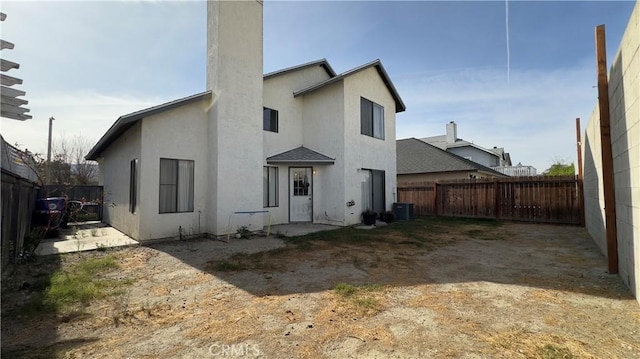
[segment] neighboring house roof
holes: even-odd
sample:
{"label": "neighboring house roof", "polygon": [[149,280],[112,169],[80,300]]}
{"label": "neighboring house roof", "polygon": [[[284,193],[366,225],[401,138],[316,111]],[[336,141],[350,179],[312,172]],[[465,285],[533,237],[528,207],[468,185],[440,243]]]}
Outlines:
{"label": "neighboring house roof", "polygon": [[444,150],[451,148],[465,147],[469,146],[477,149],[497,157],[502,157],[501,155],[493,151],[480,146],[468,141],[463,140],[459,138],[453,143],[446,143],[446,135],[442,135],[440,136],[436,136],[421,138],[419,139],[422,141],[429,144]]}
{"label": "neighboring house roof", "polygon": [[397,174],[408,174],[465,171],[480,171],[497,176],[504,177],[507,176],[490,168],[464,158],[455,154],[446,151],[415,138],[396,140],[397,168]]}
{"label": "neighboring house roof", "polygon": [[320,66],[326,71],[328,75],[332,78],[336,76],[335,72],[326,59],[318,60],[303,64],[283,69],[268,73],[263,76],[263,79],[267,79],[285,74],[291,72],[304,69],[305,68],[316,66]]}
{"label": "neighboring house roof", "polygon": [[271,156],[266,159],[267,163],[271,164],[284,163],[305,163],[328,164],[335,164],[335,159],[310,149],[302,146],[296,148]]}
{"label": "neighboring house roof", "polygon": [[294,92],[294,97],[301,96],[336,82],[340,81],[349,76],[374,66],[394,99],[396,106],[396,113],[405,111],[406,107],[399,95],[390,78],[379,59],[376,60],[371,62],[347,71],[324,81],[318,83],[310,87]]}
{"label": "neighboring house roof", "polygon": [[96,160],[105,149],[138,121],[145,117],[173,109],[202,99],[211,95],[211,91],[207,91],[190,96],[138,111],[119,117],[116,121],[89,152],[85,157],[88,160]]}

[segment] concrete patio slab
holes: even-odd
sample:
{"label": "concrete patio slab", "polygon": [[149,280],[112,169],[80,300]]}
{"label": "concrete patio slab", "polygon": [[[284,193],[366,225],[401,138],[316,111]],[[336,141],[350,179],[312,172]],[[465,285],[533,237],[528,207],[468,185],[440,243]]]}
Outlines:
{"label": "concrete patio slab", "polygon": [[134,245],[138,245],[139,243],[116,229],[106,224],[98,222],[86,222],[84,223],[70,223],[69,228],[62,230],[59,238],[46,239],[41,242],[36,249],[35,254],[40,255],[46,255],[94,250],[99,248],[108,247],[106,248]]}
{"label": "concrete patio slab", "polygon": [[354,227],[357,229],[369,230],[374,228],[386,226],[389,224],[383,221],[377,220],[375,225],[361,225]]}
{"label": "concrete patio slab", "polygon": [[272,236],[279,233],[287,237],[291,237],[300,236],[312,233],[323,231],[334,230],[343,227],[323,224],[303,223],[289,223],[291,224],[272,225],[270,232]]}

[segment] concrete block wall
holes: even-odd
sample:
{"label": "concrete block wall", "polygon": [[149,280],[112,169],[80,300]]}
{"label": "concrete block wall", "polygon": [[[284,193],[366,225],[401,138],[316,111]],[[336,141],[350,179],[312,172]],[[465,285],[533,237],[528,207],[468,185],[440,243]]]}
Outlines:
{"label": "concrete block wall", "polygon": [[[615,58],[610,64],[609,81],[609,91],[612,151],[613,159],[619,274],[639,301],[640,289],[640,79],[640,3],[636,3]],[[597,105],[585,129],[584,156],[584,184],[586,225],[589,232],[605,254],[606,252],[606,240],[604,222],[604,202],[602,184],[602,177],[599,112]]]}

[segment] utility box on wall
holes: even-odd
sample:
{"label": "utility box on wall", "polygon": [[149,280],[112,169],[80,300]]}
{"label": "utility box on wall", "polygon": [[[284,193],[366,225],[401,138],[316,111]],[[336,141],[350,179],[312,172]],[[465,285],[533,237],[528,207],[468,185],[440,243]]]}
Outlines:
{"label": "utility box on wall", "polygon": [[397,220],[399,221],[404,220],[409,220],[414,218],[414,204],[412,203],[394,203],[393,206],[393,211]]}

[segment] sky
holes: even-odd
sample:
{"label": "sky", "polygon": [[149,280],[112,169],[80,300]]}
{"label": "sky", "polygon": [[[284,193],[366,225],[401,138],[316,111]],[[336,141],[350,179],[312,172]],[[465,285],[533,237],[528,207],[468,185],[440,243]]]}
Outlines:
{"label": "sky", "polygon": [[[443,135],[447,122],[456,121],[459,137],[485,147],[504,147],[514,163],[535,166],[540,173],[558,159],[576,162],[575,118],[581,117],[583,130],[597,100],[594,27],[605,23],[609,66],[613,59],[636,1],[445,1],[351,1],[278,1],[264,0],[264,73],[324,58],[340,73],[376,59],[381,60],[407,107],[405,112],[397,114],[396,135],[397,139]],[[49,117],[54,117],[53,142],[80,135],[94,144],[121,115],[204,91],[206,71],[206,3],[202,1],[1,1],[0,10],[8,16],[1,24],[0,37],[15,44],[15,49],[0,51],[2,58],[19,63],[21,68],[5,73],[24,80],[24,84],[13,87],[25,91],[32,119],[23,122],[1,118],[0,133],[10,143],[37,153],[46,153]]]}

